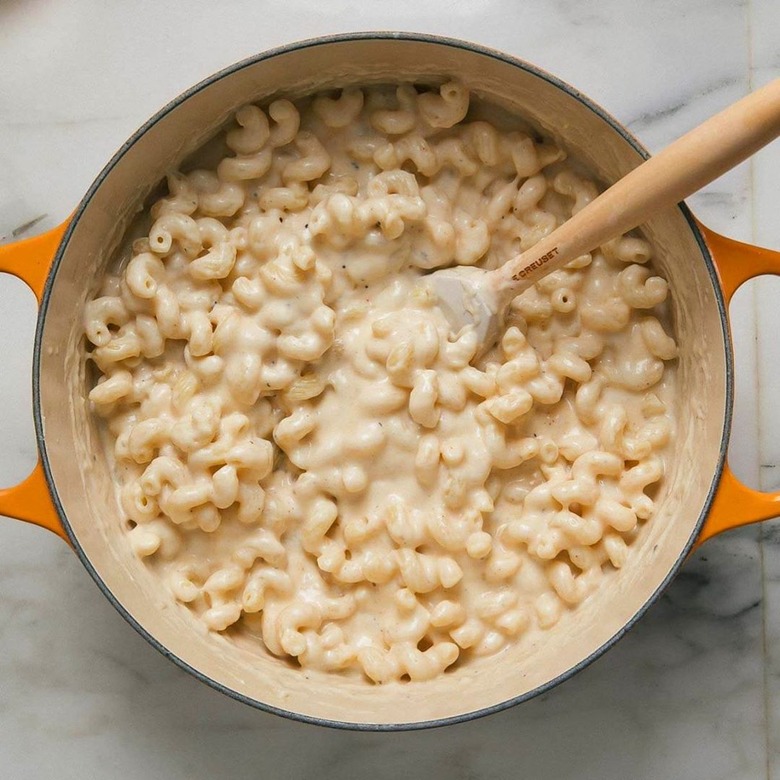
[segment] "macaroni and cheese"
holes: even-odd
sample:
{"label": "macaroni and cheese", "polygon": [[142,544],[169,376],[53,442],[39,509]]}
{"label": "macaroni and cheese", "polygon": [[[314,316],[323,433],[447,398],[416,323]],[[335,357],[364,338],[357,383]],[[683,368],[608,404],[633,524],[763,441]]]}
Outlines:
{"label": "macaroni and cheese", "polygon": [[271,653],[310,668],[360,673],[375,683],[428,679],[472,657],[490,655],[557,620],[596,590],[611,570],[631,563],[631,548],[643,523],[650,521],[672,431],[676,344],[669,334],[666,281],[651,271],[652,247],[640,237],[623,236],[551,274],[515,300],[498,345],[480,358],[472,330],[453,334],[425,283],[425,272],[454,264],[495,268],[540,239],[595,197],[598,189],[569,163],[562,148],[522,130],[474,118],[465,86],[451,81],[434,90],[407,85],[344,90],[299,101],[243,106],[224,135],[225,155],[216,167],[170,174],[167,194],[150,206],[148,235],[135,241],[130,259],[85,308],[85,329],[99,378],[88,397],[96,413],[105,419],[129,546],[150,564],[173,596],[215,632],[254,638]]}

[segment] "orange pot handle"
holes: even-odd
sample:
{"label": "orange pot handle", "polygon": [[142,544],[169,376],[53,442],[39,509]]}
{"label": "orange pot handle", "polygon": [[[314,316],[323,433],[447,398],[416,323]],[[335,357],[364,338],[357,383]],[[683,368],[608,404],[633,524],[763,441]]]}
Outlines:
{"label": "orange pot handle", "polygon": [[[780,515],[780,493],[766,493],[749,488],[738,481],[726,463],[712,506],[697,541],[697,545],[724,531]],[[727,305],[739,286],[750,279],[763,274],[780,275],[780,253],[740,242],[720,235],[698,223],[715,263]],[[0,246],[0,271],[17,276],[31,288],[40,304],[46,279],[58,246],[67,227],[67,222],[46,233],[6,246]],[[17,486],[0,490],[0,514],[38,524],[68,540],[48,490],[40,460],[30,475]]]}
{"label": "orange pot handle", "polygon": [[[698,545],[715,535],[724,531],[780,515],[780,492],[767,493],[749,488],[739,481],[726,463],[710,510],[696,543]],[[720,235],[698,223],[715,264],[727,306],[738,287],[750,279],[765,274],[780,275],[780,252],[745,244]]]}
{"label": "orange pot handle", "polygon": [[[0,246],[0,272],[10,273],[25,282],[32,290],[40,305],[46,280],[57,249],[67,227],[67,222],[43,234],[8,245]],[[67,537],[51,498],[39,459],[31,474],[15,487],[0,489],[0,514],[33,523],[48,529],[68,541]]]}

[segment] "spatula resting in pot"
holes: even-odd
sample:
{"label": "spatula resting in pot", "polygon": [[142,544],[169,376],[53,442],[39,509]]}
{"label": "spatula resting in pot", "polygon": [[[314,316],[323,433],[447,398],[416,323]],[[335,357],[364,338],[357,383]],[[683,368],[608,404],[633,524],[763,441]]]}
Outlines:
{"label": "spatula resting in pot", "polygon": [[469,267],[438,270],[427,277],[427,282],[438,297],[438,303],[456,333],[469,324],[475,326],[481,354],[496,342],[506,311],[513,298],[553,271],[645,221],[661,208],[672,206],[735,166],[780,135],[780,79],[776,79],[703,123],[633,170],[531,248],[492,271]]}

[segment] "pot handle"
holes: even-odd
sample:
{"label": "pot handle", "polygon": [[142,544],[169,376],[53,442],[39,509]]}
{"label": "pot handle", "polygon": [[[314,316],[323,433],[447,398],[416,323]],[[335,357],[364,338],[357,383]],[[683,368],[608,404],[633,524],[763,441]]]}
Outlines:
{"label": "pot handle", "polygon": [[[0,273],[8,273],[17,277],[27,284],[34,293],[39,305],[42,299],[45,283],[58,247],[67,227],[67,222],[47,232],[9,245],[0,246]],[[0,489],[0,514],[33,523],[41,526],[69,541],[49,492],[40,459],[30,475],[16,486]]]}
{"label": "pot handle", "polygon": [[[724,531],[780,515],[780,493],[766,493],[749,488],[738,480],[726,463],[711,508],[697,541],[697,545]],[[768,274],[780,275],[780,253],[740,242],[720,235],[699,223],[718,272],[726,305],[741,284],[759,275]],[[58,246],[67,227],[68,221],[46,233],[12,244],[0,247],[0,271],[17,276],[29,286],[40,304],[45,283]],[[37,524],[69,541],[50,496],[40,459],[31,474],[17,486],[0,489],[0,514]]]}
{"label": "pot handle", "polygon": [[[780,492],[768,493],[749,488],[740,482],[726,463],[721,476],[711,508],[696,542],[697,546],[713,536],[724,531],[780,515]],[[727,307],[735,292],[744,282],[764,274],[780,275],[780,252],[742,243],[716,233],[699,223],[700,228],[715,264]]]}

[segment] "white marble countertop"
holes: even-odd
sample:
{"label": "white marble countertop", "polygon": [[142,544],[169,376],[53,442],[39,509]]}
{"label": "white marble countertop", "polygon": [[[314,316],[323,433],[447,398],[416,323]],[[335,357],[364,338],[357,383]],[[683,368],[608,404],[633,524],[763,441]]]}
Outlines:
{"label": "white marble countertop", "polygon": [[[65,544],[41,529],[4,519],[0,521],[0,775],[4,778],[169,778],[447,778],[675,778],[780,779],[780,525],[774,522],[728,534],[706,544],[635,630],[599,661],[553,692],[501,714],[444,730],[401,734],[355,734],[297,724],[252,710],[196,682],[158,654],[115,613]],[[43,214],[33,232],[55,225],[70,212],[104,163],[127,136],[168,99],[223,66],[277,44],[322,34],[362,29],[405,29],[460,37],[498,48],[536,63],[575,85],[629,126],[650,149],[658,149],[685,130],[780,72],[780,6],[773,0],[539,0],[395,0],[391,3],[299,0],[116,3],[99,0],[0,1],[0,236]],[[733,467],[753,486],[780,487],[780,348],[779,281],[740,291],[732,308],[738,356],[738,399],[731,456]],[[35,314],[32,297],[16,281],[0,275],[0,484],[11,484],[26,475],[35,460],[29,397],[30,357]],[[694,211],[707,225],[736,238],[780,248],[780,142],[689,200]]]}

